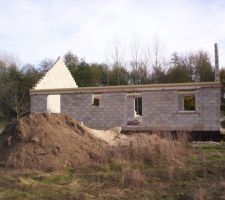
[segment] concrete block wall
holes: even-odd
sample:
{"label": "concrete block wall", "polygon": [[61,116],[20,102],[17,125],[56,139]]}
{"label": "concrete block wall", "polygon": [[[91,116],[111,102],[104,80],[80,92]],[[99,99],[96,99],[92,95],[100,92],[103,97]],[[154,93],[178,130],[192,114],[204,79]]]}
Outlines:
{"label": "concrete block wall", "polygon": [[38,113],[47,112],[47,96],[49,95],[32,95],[30,96],[31,100],[31,113]]}
{"label": "concrete block wall", "polygon": [[[179,90],[154,90],[148,91],[144,90],[141,92],[142,100],[142,123],[139,125],[150,130],[180,130],[203,131],[218,131],[220,128],[220,88],[200,88],[195,90],[196,112],[185,112],[179,111]],[[79,93],[69,93],[71,94],[64,93],[60,95],[61,109],[61,113],[67,114],[75,118],[80,121],[82,121],[88,126],[99,129],[106,129],[118,126],[126,127],[129,116],[133,116],[134,108],[133,99],[134,97],[129,96],[124,92],[113,93],[101,93],[100,106],[92,106],[92,94],[90,93],[77,94]],[[47,112],[47,95],[31,95],[31,112]]]}
{"label": "concrete block wall", "polygon": [[135,108],[135,96],[127,96],[127,119],[133,119],[134,118]]}
{"label": "concrete block wall", "polygon": [[218,88],[202,88],[199,95],[200,101],[199,99],[200,104],[199,107],[200,105],[201,121],[204,126],[204,130],[219,130],[220,126],[220,89]]}
{"label": "concrete block wall", "polygon": [[143,111],[143,122],[142,126],[147,127],[152,130],[179,130],[202,131],[218,131],[220,128],[220,115],[219,117],[220,109],[220,88],[203,88],[195,90],[196,112],[191,112],[179,111],[179,91],[142,91]]}
{"label": "concrete block wall", "polygon": [[142,117],[143,115],[142,122],[142,126],[147,127],[151,129],[163,129],[167,130],[171,128],[173,128],[173,118],[178,106],[177,101],[177,92],[175,91],[143,91],[142,94]]}
{"label": "concrete block wall", "polygon": [[92,94],[61,94],[61,112],[72,116],[78,120],[89,126],[93,128],[103,129],[110,128],[117,126],[125,126],[127,121],[127,105],[126,107],[127,99],[125,93],[102,93],[99,106],[92,106]]}

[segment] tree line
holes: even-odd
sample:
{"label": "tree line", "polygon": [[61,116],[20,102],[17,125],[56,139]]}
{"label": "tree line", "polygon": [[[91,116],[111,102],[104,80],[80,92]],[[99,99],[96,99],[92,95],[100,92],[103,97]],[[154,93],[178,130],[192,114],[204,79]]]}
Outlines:
{"label": "tree line", "polygon": [[[64,55],[65,64],[69,69],[76,82],[79,87],[98,86],[126,85],[139,84],[179,83],[184,82],[195,82],[214,81],[214,68],[210,60],[210,56],[207,52],[201,51],[184,55],[173,53],[169,61],[165,62],[158,56],[158,52],[155,53],[154,59],[148,59],[147,56],[141,59],[136,50],[130,60],[126,61],[119,54],[118,48],[112,54],[110,63],[88,63],[82,58],[69,51]],[[32,64],[28,64],[21,66],[17,60],[12,57],[0,57],[0,115],[9,120],[13,118],[19,118],[30,113],[30,104],[29,89],[33,88],[38,81],[50,68],[54,62],[52,59],[43,59],[37,67]],[[222,91],[224,91],[225,85],[225,70],[221,69],[220,73],[223,86]],[[225,105],[223,95],[221,96],[222,104],[222,109],[225,110]]]}
{"label": "tree line", "polygon": [[85,60],[79,58],[75,55],[73,53],[69,52],[64,56],[66,64],[77,83],[79,87],[88,86],[94,86],[117,85],[147,84],[162,83],[171,83],[194,82],[203,82],[214,81],[214,69],[211,63],[208,53],[202,51],[198,51],[200,52],[190,54],[183,56],[176,53],[172,54],[171,58],[167,64],[163,65],[160,63],[150,65],[147,61],[139,60],[133,60],[124,65],[115,61],[110,65],[93,63],[89,64],[85,62]]}

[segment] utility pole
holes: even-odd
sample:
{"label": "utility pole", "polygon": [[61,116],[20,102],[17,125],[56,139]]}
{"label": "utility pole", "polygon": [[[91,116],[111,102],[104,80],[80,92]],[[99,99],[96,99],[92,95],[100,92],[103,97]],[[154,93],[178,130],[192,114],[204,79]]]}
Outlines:
{"label": "utility pole", "polygon": [[217,43],[214,44],[215,54],[215,82],[219,82],[220,81],[219,70],[219,63],[218,48]]}

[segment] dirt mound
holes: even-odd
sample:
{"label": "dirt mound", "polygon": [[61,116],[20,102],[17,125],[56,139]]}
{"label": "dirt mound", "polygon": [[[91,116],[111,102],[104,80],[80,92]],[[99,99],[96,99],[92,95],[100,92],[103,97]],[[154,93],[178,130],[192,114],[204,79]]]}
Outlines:
{"label": "dirt mound", "polygon": [[61,114],[32,114],[17,121],[12,122],[8,125],[0,136],[0,164],[3,166],[15,168],[37,169],[46,170],[58,170],[67,167],[74,167],[78,168],[84,166],[96,164],[107,160],[106,149],[109,146],[103,141],[99,140],[90,133],[78,122],[72,118]]}

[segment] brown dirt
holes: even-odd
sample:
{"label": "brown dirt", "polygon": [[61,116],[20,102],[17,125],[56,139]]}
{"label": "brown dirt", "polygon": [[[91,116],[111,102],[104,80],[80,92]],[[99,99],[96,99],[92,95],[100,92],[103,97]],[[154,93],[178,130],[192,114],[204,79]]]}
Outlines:
{"label": "brown dirt", "polygon": [[68,167],[81,168],[79,167],[98,164],[107,161],[107,155],[106,150],[108,147],[107,143],[96,138],[90,133],[78,122],[72,118],[61,114],[32,114],[28,116],[12,122],[8,125],[0,136],[0,165],[2,166],[20,169],[29,169],[52,170],[59,170]]}

